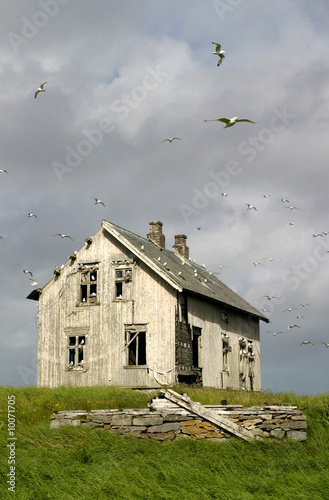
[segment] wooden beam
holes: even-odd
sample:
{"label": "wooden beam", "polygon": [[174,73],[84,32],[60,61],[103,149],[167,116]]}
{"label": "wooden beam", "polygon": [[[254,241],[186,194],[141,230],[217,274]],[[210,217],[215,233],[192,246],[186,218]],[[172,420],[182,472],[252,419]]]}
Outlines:
{"label": "wooden beam", "polygon": [[168,389],[167,391],[163,391],[165,398],[188,410],[206,420],[210,422],[216,426],[246,441],[250,441],[255,438],[254,434],[252,432],[240,427],[236,424],[208,409],[199,403],[193,401],[187,396],[183,396],[179,394],[172,390]]}

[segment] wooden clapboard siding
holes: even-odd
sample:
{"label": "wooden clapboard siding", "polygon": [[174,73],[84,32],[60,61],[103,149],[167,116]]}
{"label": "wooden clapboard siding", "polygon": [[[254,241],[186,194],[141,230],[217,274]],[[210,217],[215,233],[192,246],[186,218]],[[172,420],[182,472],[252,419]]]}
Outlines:
{"label": "wooden clapboard siding", "polygon": [[[188,322],[191,328],[194,326],[202,328],[200,356],[202,369],[202,377],[203,385],[212,387],[223,388],[230,387],[234,389],[239,389],[239,355],[240,351],[239,338],[241,336],[253,341],[255,356],[253,363],[253,371],[255,376],[253,380],[253,390],[261,390],[260,367],[260,354],[259,331],[258,321],[251,316],[220,305],[194,297],[188,296]],[[224,371],[222,348],[222,333],[229,335],[229,344],[232,350],[228,355],[228,373]],[[227,311],[227,322],[222,319],[222,311]],[[250,389],[249,385],[250,381],[246,379],[246,389]]]}
{"label": "wooden clapboard siding", "polygon": [[[115,300],[115,266],[111,262],[130,259],[134,256],[111,236],[100,231],[93,239],[92,243],[78,252],[76,261],[66,265],[59,276],[51,280],[43,290],[40,298],[39,357],[38,384],[51,386],[66,385],[106,385],[111,384],[129,386],[158,386],[153,371],[166,372],[175,366],[175,320],[176,292],[158,275],[137,259],[128,266],[132,268],[131,300]],[[125,368],[127,353],[125,347],[125,325],[134,324],[146,324],[147,339],[146,343],[147,367],[133,367]],[[80,284],[80,276],[77,263],[100,263],[97,278],[97,305],[83,305],[79,304]],[[67,370],[68,358],[67,333],[70,329],[78,335],[80,328],[88,328],[85,350],[86,371]],[[158,380],[172,384],[175,380],[175,371],[171,370],[166,377],[160,374],[156,375]]]}

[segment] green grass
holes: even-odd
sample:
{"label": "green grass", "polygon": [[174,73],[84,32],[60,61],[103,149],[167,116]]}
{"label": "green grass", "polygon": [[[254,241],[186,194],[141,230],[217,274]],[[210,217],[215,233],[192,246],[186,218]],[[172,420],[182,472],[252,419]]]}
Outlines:
{"label": "green grass", "polygon": [[[29,387],[24,388],[0,387],[0,444],[1,448],[0,463],[1,482],[0,487],[0,498],[69,500],[74,499],[147,499],[180,500],[209,499],[234,500],[264,500],[269,499],[288,500],[327,500],[329,496],[329,395],[307,396],[297,396],[291,393],[273,394],[269,392],[255,393],[179,387],[179,391],[187,392],[191,398],[205,404],[219,404],[223,398],[230,404],[256,405],[265,404],[293,404],[302,408],[308,418],[308,438],[306,442],[278,441],[270,439],[248,443],[235,439],[220,443],[202,440],[183,439],[173,443],[147,441],[127,436],[117,436],[104,430],[84,427],[65,427],[49,430],[49,417],[55,410],[76,409],[88,410],[99,408],[142,408],[156,394],[112,387],[78,388],[63,388],[53,389]],[[17,435],[16,462],[16,494],[7,491],[6,476],[8,472],[7,423],[7,397],[14,393],[16,400]]]}

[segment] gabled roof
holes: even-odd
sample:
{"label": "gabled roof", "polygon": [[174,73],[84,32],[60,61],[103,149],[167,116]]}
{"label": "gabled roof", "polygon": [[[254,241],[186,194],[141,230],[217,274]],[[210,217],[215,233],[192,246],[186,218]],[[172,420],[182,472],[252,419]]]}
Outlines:
{"label": "gabled roof", "polygon": [[166,249],[162,249],[148,239],[140,236],[113,223],[103,220],[102,227],[110,234],[119,241],[143,262],[160,276],[175,289],[180,292],[184,291],[189,293],[233,308],[250,314],[264,321],[269,322],[267,318],[255,308],[237,294],[203,267],[190,260],[188,261],[176,255],[173,251]]}

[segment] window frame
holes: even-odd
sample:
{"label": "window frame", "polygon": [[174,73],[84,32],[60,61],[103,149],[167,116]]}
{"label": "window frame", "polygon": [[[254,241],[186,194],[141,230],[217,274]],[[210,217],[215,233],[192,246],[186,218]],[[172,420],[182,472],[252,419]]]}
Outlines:
{"label": "window frame", "polygon": [[[85,355],[87,336],[84,332],[70,332],[66,333],[67,341],[66,339],[67,351],[67,372],[72,370],[79,371],[86,369]],[[73,344],[73,339],[75,340]]]}
{"label": "window frame", "polygon": [[[132,264],[124,264],[120,265],[116,265],[114,268],[114,281],[115,285],[114,292],[114,301],[129,300],[125,296],[124,283],[133,283],[133,268]],[[121,277],[120,275],[121,272]]]}
{"label": "window frame", "polygon": [[99,304],[99,263],[78,263],[79,279],[79,291],[78,304],[83,306],[90,305],[95,305]]}
{"label": "window frame", "polygon": [[[124,366],[130,368],[145,368],[147,365],[147,329],[145,324],[141,325],[125,325],[125,343],[124,347],[125,353],[125,362]],[[135,362],[130,362],[134,360],[133,359],[132,354],[135,358]]]}

